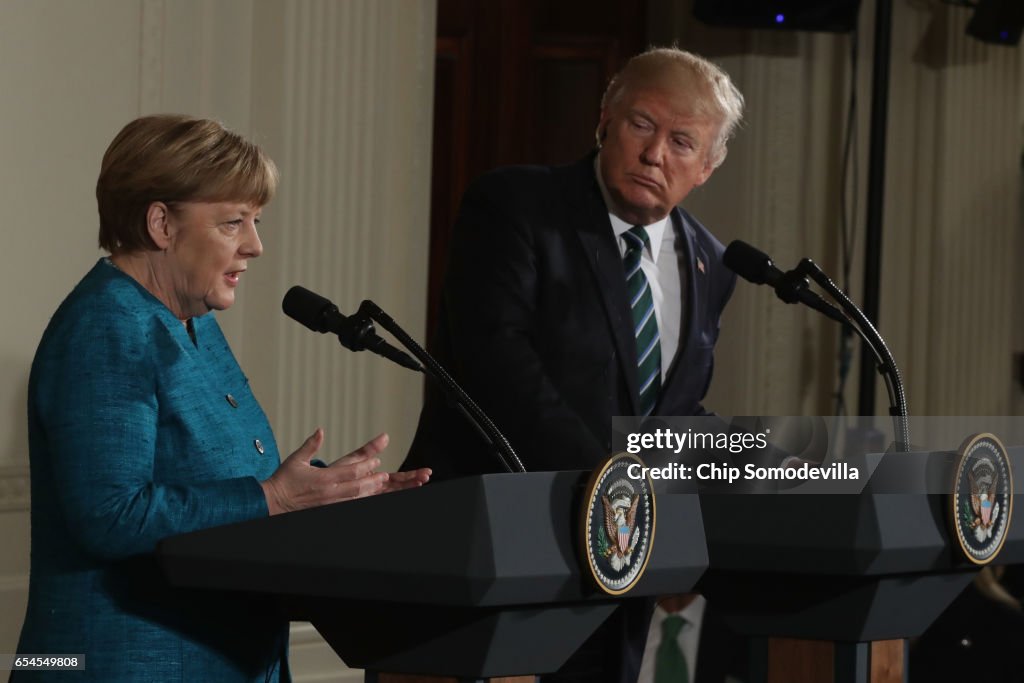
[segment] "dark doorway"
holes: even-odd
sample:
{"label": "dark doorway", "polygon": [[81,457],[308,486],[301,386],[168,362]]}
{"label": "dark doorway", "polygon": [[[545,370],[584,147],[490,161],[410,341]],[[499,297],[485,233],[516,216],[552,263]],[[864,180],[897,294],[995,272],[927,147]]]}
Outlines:
{"label": "dark doorway", "polygon": [[647,0],[438,0],[435,84],[428,305],[428,334],[433,334],[451,230],[462,194],[470,180],[496,166],[520,163],[556,164],[573,162],[593,146],[601,95],[611,75],[630,57],[645,48]]}

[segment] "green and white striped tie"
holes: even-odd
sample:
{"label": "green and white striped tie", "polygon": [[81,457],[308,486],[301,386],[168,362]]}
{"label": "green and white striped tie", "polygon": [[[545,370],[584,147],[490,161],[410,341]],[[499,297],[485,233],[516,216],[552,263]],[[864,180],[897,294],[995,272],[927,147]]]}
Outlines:
{"label": "green and white striped tie", "polygon": [[642,416],[650,416],[656,404],[661,385],[661,361],[660,338],[650,285],[640,265],[643,249],[651,243],[644,226],[635,226],[622,235],[626,242],[627,248],[623,260],[628,294],[632,311],[634,326],[634,334],[637,345],[639,396]]}

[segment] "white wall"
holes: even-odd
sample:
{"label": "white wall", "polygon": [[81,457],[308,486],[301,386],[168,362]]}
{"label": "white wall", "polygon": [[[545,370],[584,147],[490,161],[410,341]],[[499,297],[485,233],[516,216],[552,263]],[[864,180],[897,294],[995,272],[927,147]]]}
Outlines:
{"label": "white wall", "polygon": [[[0,340],[0,534],[5,552],[0,555],[0,652],[14,652],[23,613],[28,569],[28,519],[26,387],[33,351],[52,311],[99,256],[94,188],[103,150],[121,126],[139,114],[170,111],[217,118],[263,145],[282,168],[282,190],[265,212],[262,233],[266,254],[252,266],[235,307],[220,320],[273,425],[284,453],[320,424],[328,430],[327,453],[333,458],[385,429],[393,436],[387,465],[395,466],[409,444],[419,412],[420,379],[367,354],[348,354],[329,339],[307,332],[280,314],[280,298],[290,284],[301,283],[334,299],[345,311],[371,297],[419,339],[424,337],[435,0],[216,0],[0,0],[0,205],[5,206],[0,278],[4,330]],[[294,626],[292,662],[297,681],[337,680],[342,664],[307,625]]]}

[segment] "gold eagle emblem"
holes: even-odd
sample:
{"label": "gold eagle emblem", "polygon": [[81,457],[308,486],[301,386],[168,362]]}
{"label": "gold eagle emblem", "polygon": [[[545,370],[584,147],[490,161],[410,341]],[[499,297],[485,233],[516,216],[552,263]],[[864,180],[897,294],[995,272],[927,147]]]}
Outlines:
{"label": "gold eagle emblem", "polygon": [[629,559],[632,552],[630,543],[636,527],[636,514],[640,496],[635,495],[620,494],[612,500],[606,495],[602,495],[604,514],[605,529],[611,542],[610,546],[606,552],[606,556],[612,557],[613,566],[617,564],[621,566],[629,564]]}

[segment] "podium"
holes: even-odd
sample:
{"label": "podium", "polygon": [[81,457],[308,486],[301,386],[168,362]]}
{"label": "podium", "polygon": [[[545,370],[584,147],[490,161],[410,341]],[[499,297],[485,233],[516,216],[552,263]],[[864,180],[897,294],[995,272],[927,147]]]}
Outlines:
{"label": "podium", "polygon": [[[583,574],[576,532],[587,471],[484,475],[433,483],[425,487],[184,534],[163,541],[157,551],[170,582],[180,586],[272,595],[289,619],[310,621],[348,666],[374,671],[476,678],[553,673],[614,610],[618,599],[597,591]],[[656,534],[645,573],[627,596],[650,596],[691,590],[709,564],[698,496],[689,494],[658,497],[657,519],[670,521],[671,533]]]}
{"label": "podium", "polygon": [[[712,567],[697,587],[739,633],[770,637],[766,681],[861,683],[904,680],[905,639],[921,635],[973,579],[979,567],[963,557],[951,536],[947,521],[948,496],[933,492],[952,481],[953,453],[892,453],[868,456],[855,464],[874,474],[861,495],[835,495],[793,492],[770,495],[705,494],[701,499]],[[1004,545],[994,564],[1008,564],[1024,562],[1024,525],[1010,522]],[[1013,470],[1024,476],[1024,449],[1008,449]]]}
{"label": "podium", "polygon": [[[555,671],[615,609],[618,599],[591,588],[576,538],[586,471],[485,475],[434,483],[421,488],[191,533],[163,540],[157,552],[172,584],[200,588],[271,595],[289,619],[310,620],[347,665],[369,671],[448,676],[466,679],[541,674]],[[903,680],[905,639],[920,635],[972,579],[978,568],[953,552],[945,517],[946,496],[887,489],[881,476],[858,495],[658,493],[655,539],[646,572],[627,597],[652,596],[700,590],[741,634],[771,637],[765,667],[753,681],[872,683]],[[923,460],[905,452],[875,456],[874,471],[905,482],[945,477],[943,458]],[[998,563],[1024,563],[1024,524],[1010,524]],[[1010,448],[1011,462],[1024,483],[1024,451]]]}

